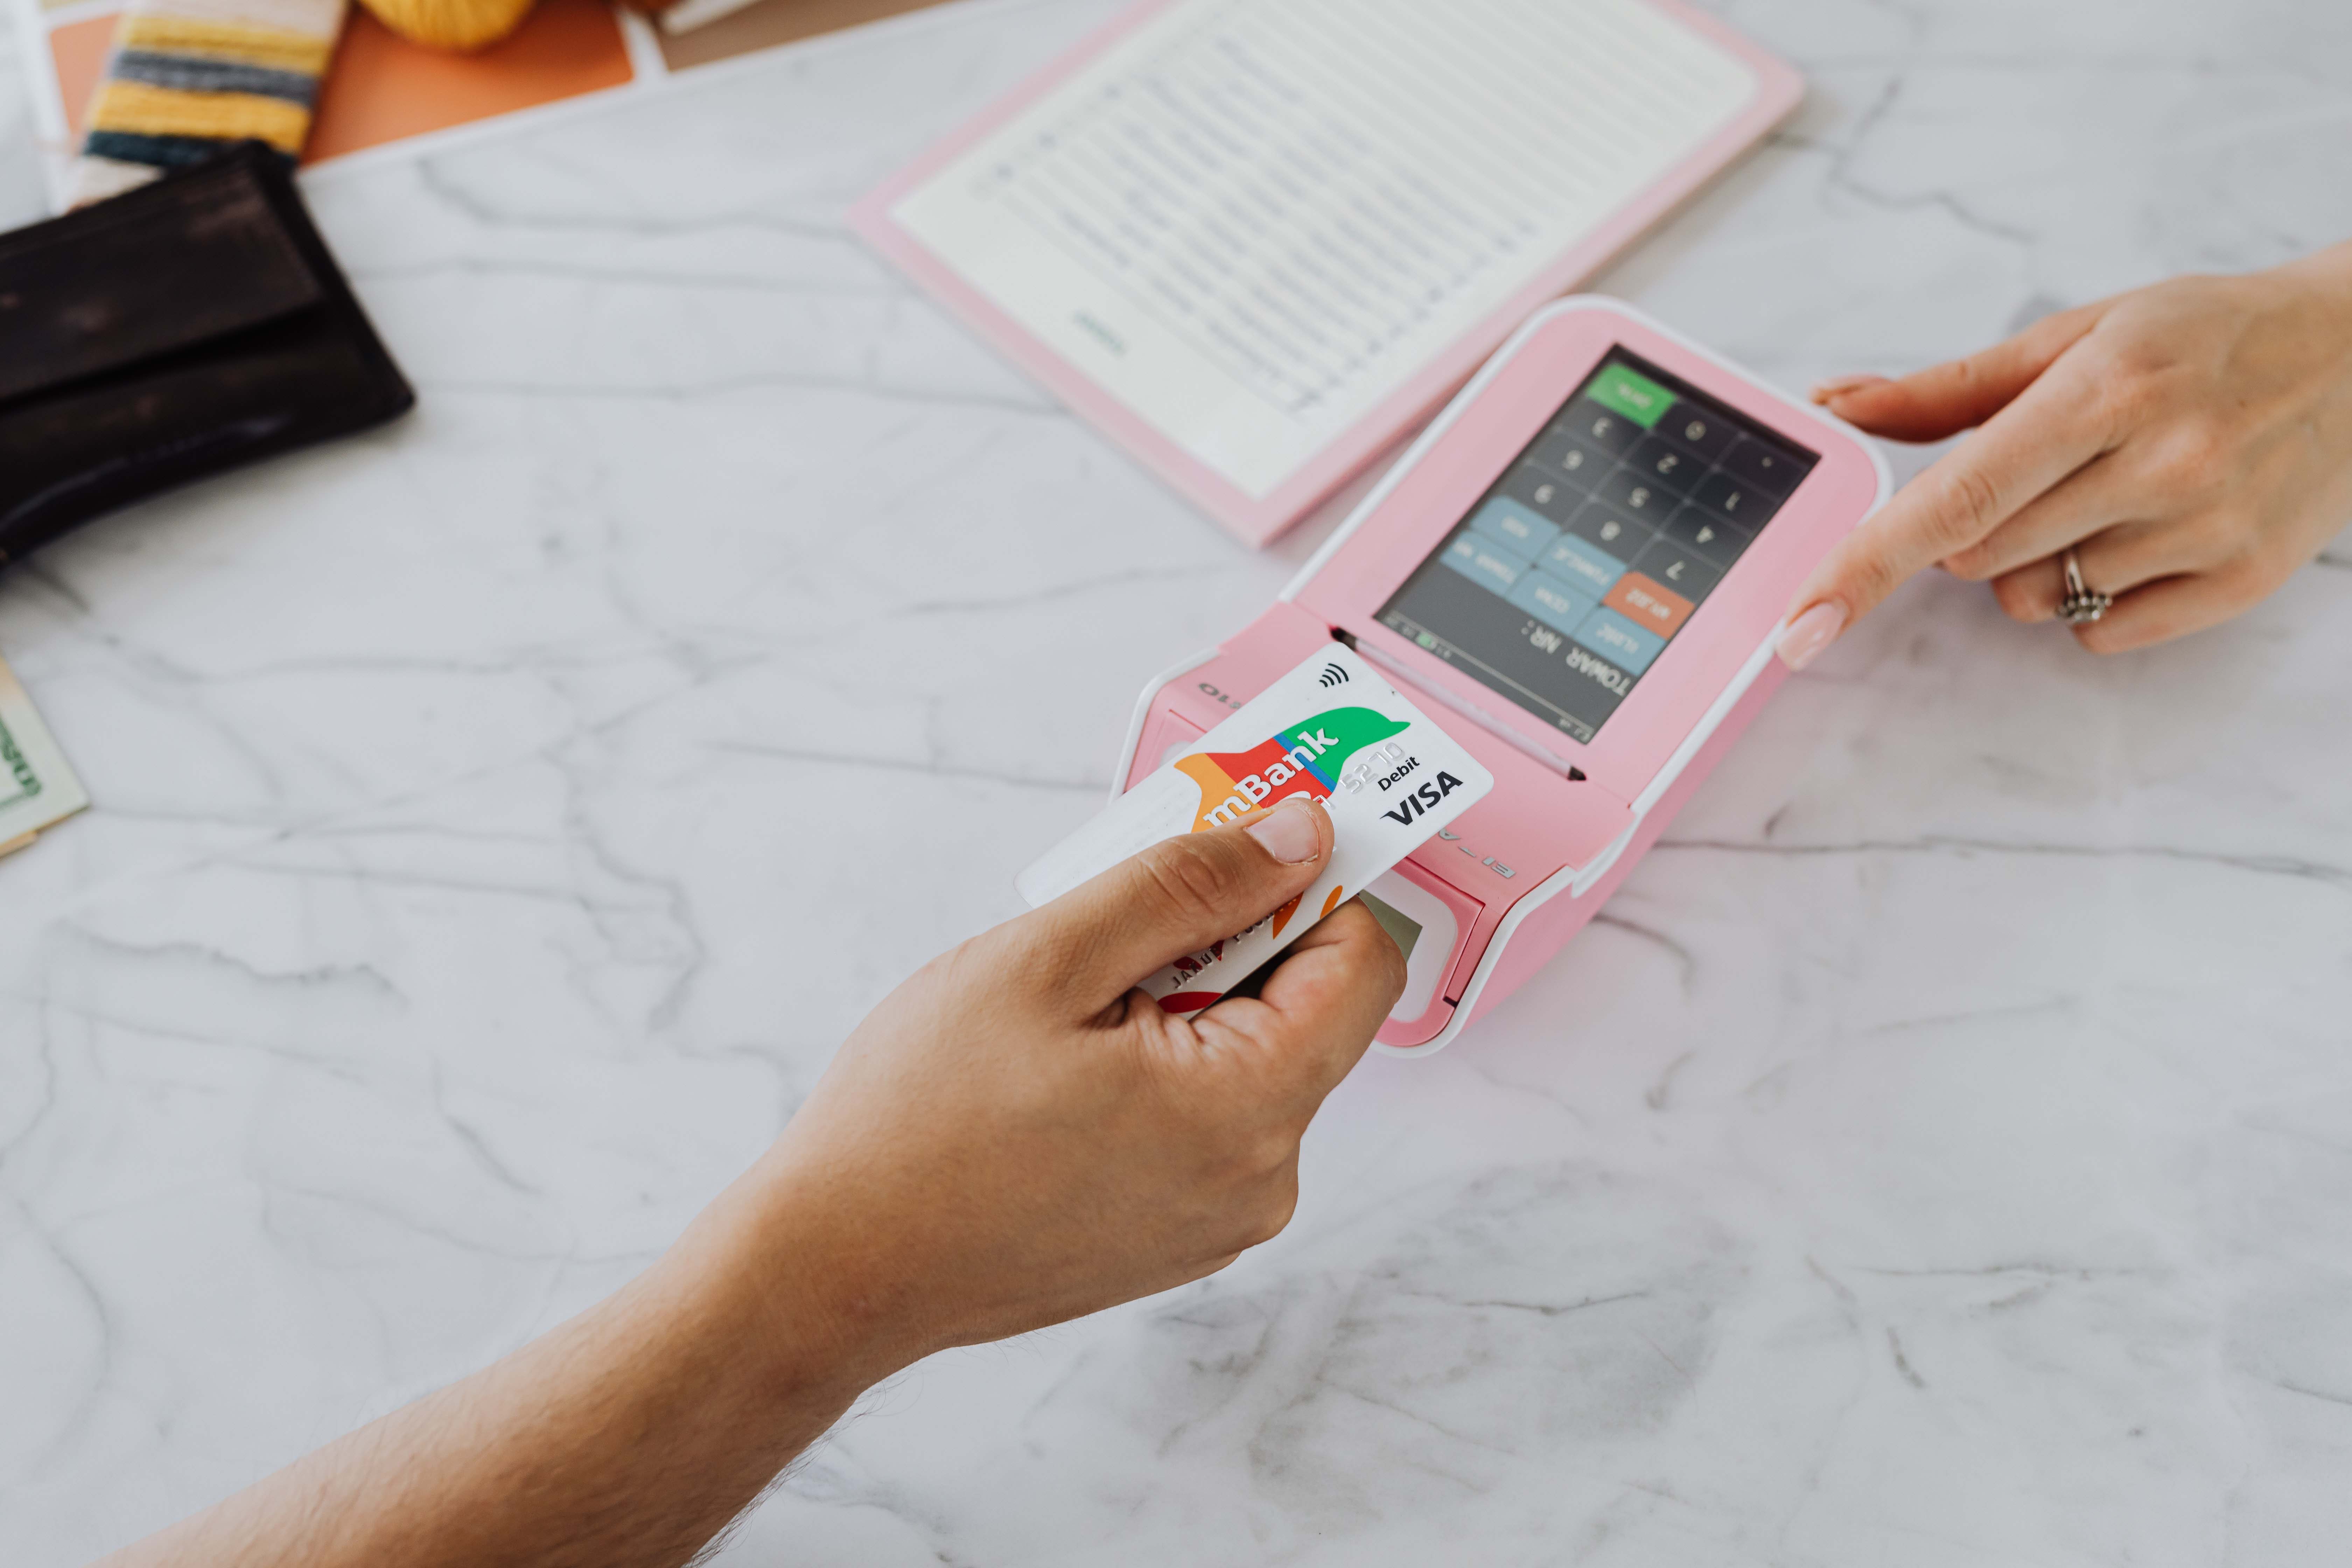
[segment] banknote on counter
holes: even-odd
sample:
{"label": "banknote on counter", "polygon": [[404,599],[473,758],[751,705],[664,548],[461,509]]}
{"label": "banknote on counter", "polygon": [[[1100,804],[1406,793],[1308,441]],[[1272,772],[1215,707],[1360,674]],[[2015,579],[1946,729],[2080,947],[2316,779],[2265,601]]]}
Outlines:
{"label": "banknote on counter", "polygon": [[45,829],[83,809],[89,801],[25,690],[5,664],[0,662],[0,856],[23,847]]}

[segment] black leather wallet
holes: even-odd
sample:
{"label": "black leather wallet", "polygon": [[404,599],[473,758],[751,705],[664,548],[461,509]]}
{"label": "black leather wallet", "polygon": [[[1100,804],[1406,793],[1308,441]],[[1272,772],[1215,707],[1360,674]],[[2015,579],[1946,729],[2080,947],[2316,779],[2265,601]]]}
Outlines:
{"label": "black leather wallet", "polygon": [[15,559],[89,518],[175,486],[392,418],[414,405],[414,395],[370,326],[305,210],[284,159],[258,143],[246,143],[212,161],[90,207],[0,237],[0,563]]}

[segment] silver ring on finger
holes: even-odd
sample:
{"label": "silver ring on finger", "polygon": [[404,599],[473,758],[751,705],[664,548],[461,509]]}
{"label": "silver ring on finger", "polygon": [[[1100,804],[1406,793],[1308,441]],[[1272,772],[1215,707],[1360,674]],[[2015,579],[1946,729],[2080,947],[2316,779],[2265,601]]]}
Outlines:
{"label": "silver ring on finger", "polygon": [[2090,590],[2084,578],[2077,550],[2070,547],[2063,554],[2064,593],[2058,608],[2058,615],[2070,624],[2079,626],[2097,622],[2114,605],[2113,595]]}

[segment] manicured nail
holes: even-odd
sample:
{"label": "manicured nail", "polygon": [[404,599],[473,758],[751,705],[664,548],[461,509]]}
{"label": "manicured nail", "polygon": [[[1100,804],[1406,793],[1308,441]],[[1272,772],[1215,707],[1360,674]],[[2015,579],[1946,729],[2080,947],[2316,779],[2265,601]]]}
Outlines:
{"label": "manicured nail", "polygon": [[1843,395],[1865,387],[1887,384],[1888,378],[1875,374],[1863,373],[1827,379],[1817,384],[1811,393],[1811,401],[1823,405]]}
{"label": "manicured nail", "polygon": [[1306,800],[1295,797],[1286,801],[1246,830],[1277,862],[1289,866],[1312,860],[1320,850],[1320,835],[1311,808]]}
{"label": "manicured nail", "polygon": [[1833,601],[1825,601],[1812,605],[1783,630],[1778,643],[1778,655],[1791,671],[1804,668],[1843,630],[1847,621],[1846,608]]}

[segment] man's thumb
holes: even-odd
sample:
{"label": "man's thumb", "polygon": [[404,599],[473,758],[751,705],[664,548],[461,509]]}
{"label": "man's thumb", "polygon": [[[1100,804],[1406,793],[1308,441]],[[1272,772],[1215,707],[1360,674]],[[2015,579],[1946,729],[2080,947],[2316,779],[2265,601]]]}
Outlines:
{"label": "man's thumb", "polygon": [[1302,795],[1231,826],[1165,839],[1043,907],[1033,916],[1059,939],[1054,945],[1072,956],[1069,999],[1080,1016],[1090,1016],[1179,957],[1238,933],[1303,893],[1325,867],[1333,843],[1333,826],[1321,805]]}

